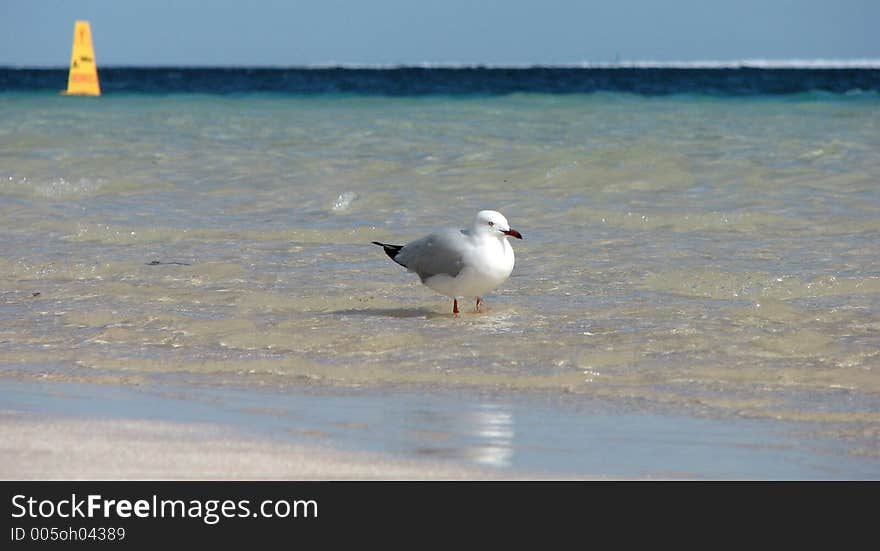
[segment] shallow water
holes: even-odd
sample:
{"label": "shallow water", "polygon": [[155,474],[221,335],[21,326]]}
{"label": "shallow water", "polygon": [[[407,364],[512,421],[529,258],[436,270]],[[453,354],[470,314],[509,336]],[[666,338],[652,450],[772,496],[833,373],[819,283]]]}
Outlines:
{"label": "shallow water", "polygon": [[[92,99],[23,92],[0,98],[0,377],[136,384],[168,377],[208,376],[215,384],[460,387],[515,392],[537,390],[613,400],[639,400],[712,415],[828,424],[829,432],[861,456],[880,457],[880,101],[876,96],[642,97],[622,94],[444,97],[118,95]],[[513,244],[518,258],[512,279],[486,299],[490,312],[451,317],[451,305],[392,262],[370,240],[404,242],[446,224],[465,226],[482,207],[500,210],[526,238]]]}
{"label": "shallow water", "polygon": [[92,419],[129,419],[197,423],[196,432],[221,424],[233,436],[303,444],[318,449],[379,452],[392,459],[425,460],[473,469],[471,476],[538,478],[588,477],[638,479],[808,480],[875,479],[878,475],[877,461],[869,456],[853,454],[837,438],[828,436],[827,423],[785,421],[768,424],[765,420],[681,415],[637,401],[595,399],[579,395],[558,396],[551,392],[510,393],[468,389],[347,389],[315,387],[260,389],[199,384],[126,386],[0,380],[0,395],[8,396],[0,412],[40,419],[61,417],[87,422]]}

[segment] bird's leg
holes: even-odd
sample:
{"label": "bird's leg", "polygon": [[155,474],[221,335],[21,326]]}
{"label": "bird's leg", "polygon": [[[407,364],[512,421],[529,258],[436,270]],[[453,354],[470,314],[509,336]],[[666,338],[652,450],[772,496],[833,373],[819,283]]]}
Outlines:
{"label": "bird's leg", "polygon": [[455,314],[459,314],[459,310],[458,306],[457,299],[454,298],[453,313]]}
{"label": "bird's leg", "polygon": [[475,312],[481,312],[481,307],[483,303],[483,299],[481,297],[477,297],[476,300]]}

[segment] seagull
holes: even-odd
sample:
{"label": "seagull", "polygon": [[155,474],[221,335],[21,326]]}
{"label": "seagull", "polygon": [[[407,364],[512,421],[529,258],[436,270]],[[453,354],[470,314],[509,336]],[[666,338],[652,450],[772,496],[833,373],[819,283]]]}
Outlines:
{"label": "seagull", "polygon": [[380,245],[392,260],[420,276],[421,282],[433,290],[454,299],[452,313],[459,314],[458,298],[476,297],[475,311],[479,312],[483,303],[482,296],[502,284],[510,275],[514,266],[514,253],[507,237],[522,239],[520,232],[511,228],[507,220],[501,213],[491,210],[483,210],[478,212],[470,229],[445,228],[403,245],[394,245],[373,241],[374,245]]}

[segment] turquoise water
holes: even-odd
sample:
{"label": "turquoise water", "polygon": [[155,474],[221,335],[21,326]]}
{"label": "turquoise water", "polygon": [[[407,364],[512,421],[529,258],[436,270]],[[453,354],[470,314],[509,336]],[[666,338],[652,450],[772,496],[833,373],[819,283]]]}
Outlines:
{"label": "turquoise water", "polygon": [[[821,424],[843,453],[880,461],[880,102],[875,94],[808,94],[748,97],[518,94],[481,97],[398,97],[169,94],[68,98],[45,93],[6,93],[0,104],[0,377],[125,384],[206,377],[215,384],[272,386],[323,385],[333,388],[485,389],[516,394],[533,392],[660,404],[685,414]],[[404,242],[443,225],[465,225],[483,207],[501,210],[526,239],[513,243],[518,260],[511,280],[486,299],[490,312],[451,317],[451,305],[390,261],[370,241]]]}

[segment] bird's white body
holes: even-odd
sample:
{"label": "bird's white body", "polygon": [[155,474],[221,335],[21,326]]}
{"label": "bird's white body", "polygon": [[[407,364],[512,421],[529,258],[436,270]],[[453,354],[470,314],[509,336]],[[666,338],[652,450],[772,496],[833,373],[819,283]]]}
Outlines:
{"label": "bird's white body", "polygon": [[424,284],[435,291],[454,299],[453,313],[458,313],[457,298],[476,297],[478,311],[482,301],[482,296],[493,290],[506,281],[512,272],[515,262],[514,252],[508,240],[509,235],[522,240],[522,235],[510,227],[506,218],[496,211],[486,210],[478,212],[472,226],[466,230],[444,229],[401,246],[373,242],[384,247],[389,257],[412,272],[416,273]]}
{"label": "bird's white body", "polygon": [[480,297],[495,289],[507,280],[511,274],[515,263],[514,251],[506,236],[496,237],[492,235],[474,234],[464,236],[463,241],[467,246],[463,255],[463,267],[457,275],[439,274],[426,278],[423,283],[433,290],[451,298]]}

